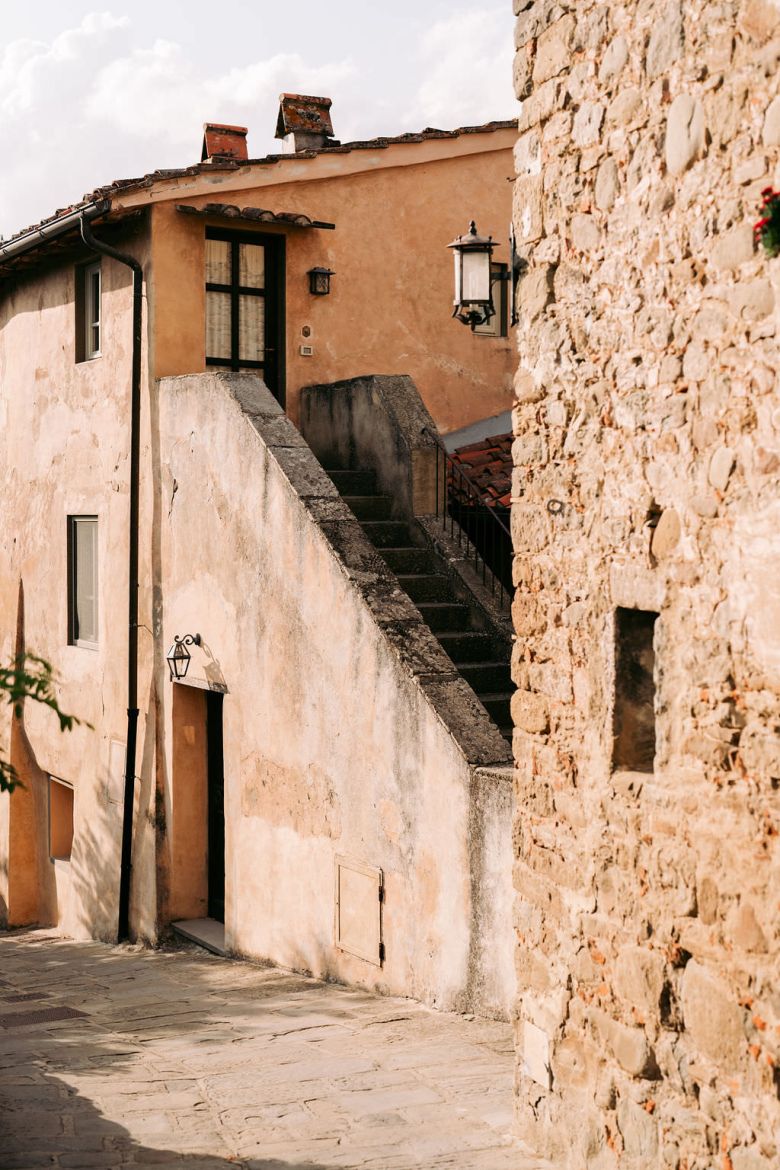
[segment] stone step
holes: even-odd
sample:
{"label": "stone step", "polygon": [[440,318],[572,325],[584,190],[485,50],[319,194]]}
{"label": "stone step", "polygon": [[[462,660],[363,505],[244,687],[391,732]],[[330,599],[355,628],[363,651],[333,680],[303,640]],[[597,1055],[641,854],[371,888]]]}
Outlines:
{"label": "stone step", "polygon": [[511,693],[512,686],[510,668],[507,662],[491,660],[490,661],[472,662],[462,665],[460,671],[467,683],[478,693]]}
{"label": "stone step", "polygon": [[381,495],[367,495],[363,496],[345,495],[344,500],[359,520],[383,520],[390,519],[392,511],[392,497]]}
{"label": "stone step", "polygon": [[368,539],[376,548],[381,549],[388,547],[399,547],[413,544],[408,523],[403,521],[381,520],[365,520],[360,523]]}
{"label": "stone step", "polygon": [[415,574],[435,572],[438,567],[438,562],[434,553],[427,549],[411,546],[400,548],[386,548],[382,550],[382,555],[390,568],[397,573]]}
{"label": "stone step", "polygon": [[511,721],[510,705],[511,701],[511,694],[482,693],[477,692],[479,699],[495,723],[500,727],[509,725]]}
{"label": "stone step", "polygon": [[420,602],[416,605],[430,629],[435,632],[454,632],[466,630],[470,627],[471,612],[468,605],[456,602]]}
{"label": "stone step", "polygon": [[423,601],[448,601],[453,599],[452,588],[448,577],[443,574],[435,573],[426,573],[422,574],[397,574],[400,586],[414,602]]}
{"label": "stone step", "polygon": [[377,494],[377,483],[375,471],[368,470],[328,469],[327,473],[331,479],[341,495],[354,495],[363,496]]}
{"label": "stone step", "polygon": [[461,672],[466,664],[485,660],[492,652],[492,640],[489,635],[477,632],[467,631],[468,632],[437,633],[437,639]]}

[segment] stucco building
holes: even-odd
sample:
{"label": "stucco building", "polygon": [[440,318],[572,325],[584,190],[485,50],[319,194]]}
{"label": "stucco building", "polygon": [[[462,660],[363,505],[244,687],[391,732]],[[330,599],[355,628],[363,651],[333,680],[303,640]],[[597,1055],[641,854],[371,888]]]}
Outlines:
{"label": "stucco building", "polygon": [[[432,519],[445,481],[439,436],[506,413],[511,405],[514,358],[505,296],[508,243],[495,253],[497,315],[480,333],[453,321],[450,243],[474,219],[501,241],[511,217],[513,122],[340,145],[333,137],[328,100],[283,96],[278,131],[289,149],[275,157],[251,160],[243,127],[207,125],[200,163],[114,184],[0,246],[0,379],[2,386],[2,655],[34,651],[56,667],[61,705],[85,721],[64,737],[46,712],[28,704],[22,719],[4,727],[24,786],[0,801],[0,908],[7,923],[52,922],[72,936],[156,938],[174,920],[224,919],[226,949],[437,1003],[505,1015],[513,1001],[508,622]],[[187,678],[171,682],[165,657],[175,638],[193,636]]]}
{"label": "stucco building", "polygon": [[778,1092],[780,1037],[778,881],[780,804],[780,367],[778,300],[780,266],[753,237],[766,189],[780,186],[780,12],[773,0],[599,3],[516,2],[516,95],[521,99],[514,220],[526,274],[520,284],[513,526],[515,549],[516,888],[518,984],[518,1134],[558,1167],[766,1170],[780,1163]]}

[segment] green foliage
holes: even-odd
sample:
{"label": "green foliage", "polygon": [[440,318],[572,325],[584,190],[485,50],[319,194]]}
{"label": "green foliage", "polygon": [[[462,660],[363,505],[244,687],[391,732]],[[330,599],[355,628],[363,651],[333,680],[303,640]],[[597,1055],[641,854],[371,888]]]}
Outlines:
{"label": "green foliage", "polygon": [[780,254],[780,193],[769,187],[762,190],[762,218],[754,225],[754,234],[757,242],[761,243],[768,256],[773,257]]}
{"label": "green foliage", "polygon": [[[0,667],[0,703],[4,700],[12,707],[14,718],[21,718],[24,701],[28,699],[50,708],[56,715],[62,732],[69,731],[83,721],[62,711],[58,703],[55,692],[55,681],[52,667],[45,659],[29,654],[16,659],[10,666]],[[21,783],[12,764],[0,752],[0,791],[11,791]]]}

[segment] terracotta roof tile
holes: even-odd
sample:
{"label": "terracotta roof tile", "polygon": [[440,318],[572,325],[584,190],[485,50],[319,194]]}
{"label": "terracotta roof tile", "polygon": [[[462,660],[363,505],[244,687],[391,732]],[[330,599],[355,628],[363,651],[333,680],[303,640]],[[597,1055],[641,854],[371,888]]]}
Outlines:
{"label": "terracotta roof tile", "polygon": [[[509,507],[511,500],[512,449],[513,435],[509,433],[488,437],[460,448],[452,453],[452,458],[476,488],[483,503],[490,507]],[[451,491],[458,496],[457,476],[453,476]]]}
{"label": "terracotta roof tile", "polygon": [[316,150],[271,154],[256,159],[231,159],[219,157],[182,168],[159,169],[139,177],[119,179],[97,188],[69,207],[59,209],[52,215],[15,233],[3,242],[8,243],[92,202],[134,189],[152,188],[159,181],[190,177],[222,170],[236,170],[248,166],[271,165],[277,163],[318,157],[318,155],[334,153],[343,154],[359,150],[382,149],[395,145],[411,144],[437,139],[452,139],[471,134],[490,133],[498,130],[516,128],[517,119],[492,121],[478,126],[468,126],[446,131],[429,127],[418,133],[407,133],[392,137],[382,137],[336,145],[329,144]]}

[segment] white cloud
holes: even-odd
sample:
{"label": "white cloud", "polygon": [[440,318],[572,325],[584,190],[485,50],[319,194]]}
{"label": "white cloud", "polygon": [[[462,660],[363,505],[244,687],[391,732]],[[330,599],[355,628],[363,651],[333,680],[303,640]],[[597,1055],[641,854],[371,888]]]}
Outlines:
{"label": "white cloud", "polygon": [[[229,122],[240,120],[250,121],[263,111],[269,119],[269,131],[262,149],[274,149],[272,118],[279,93],[283,90],[333,94],[334,88],[355,76],[356,70],[349,60],[310,68],[298,54],[277,54],[266,60],[210,77],[201,77],[180,46],[169,41],[157,40],[151,49],[141,49],[109,63],[100,71],[86,105],[87,114],[96,121],[111,124],[127,135],[147,137],[153,135],[155,140],[188,145],[193,151],[201,124],[208,119]],[[252,153],[259,154],[258,143],[250,142]]]}
{"label": "white cloud", "polygon": [[513,46],[511,5],[503,5],[480,10],[471,7],[438,22],[425,32],[419,45],[419,58],[425,76],[407,113],[409,121],[422,118],[422,124],[448,129],[460,125],[516,116],[517,111],[512,86],[512,68]]}

